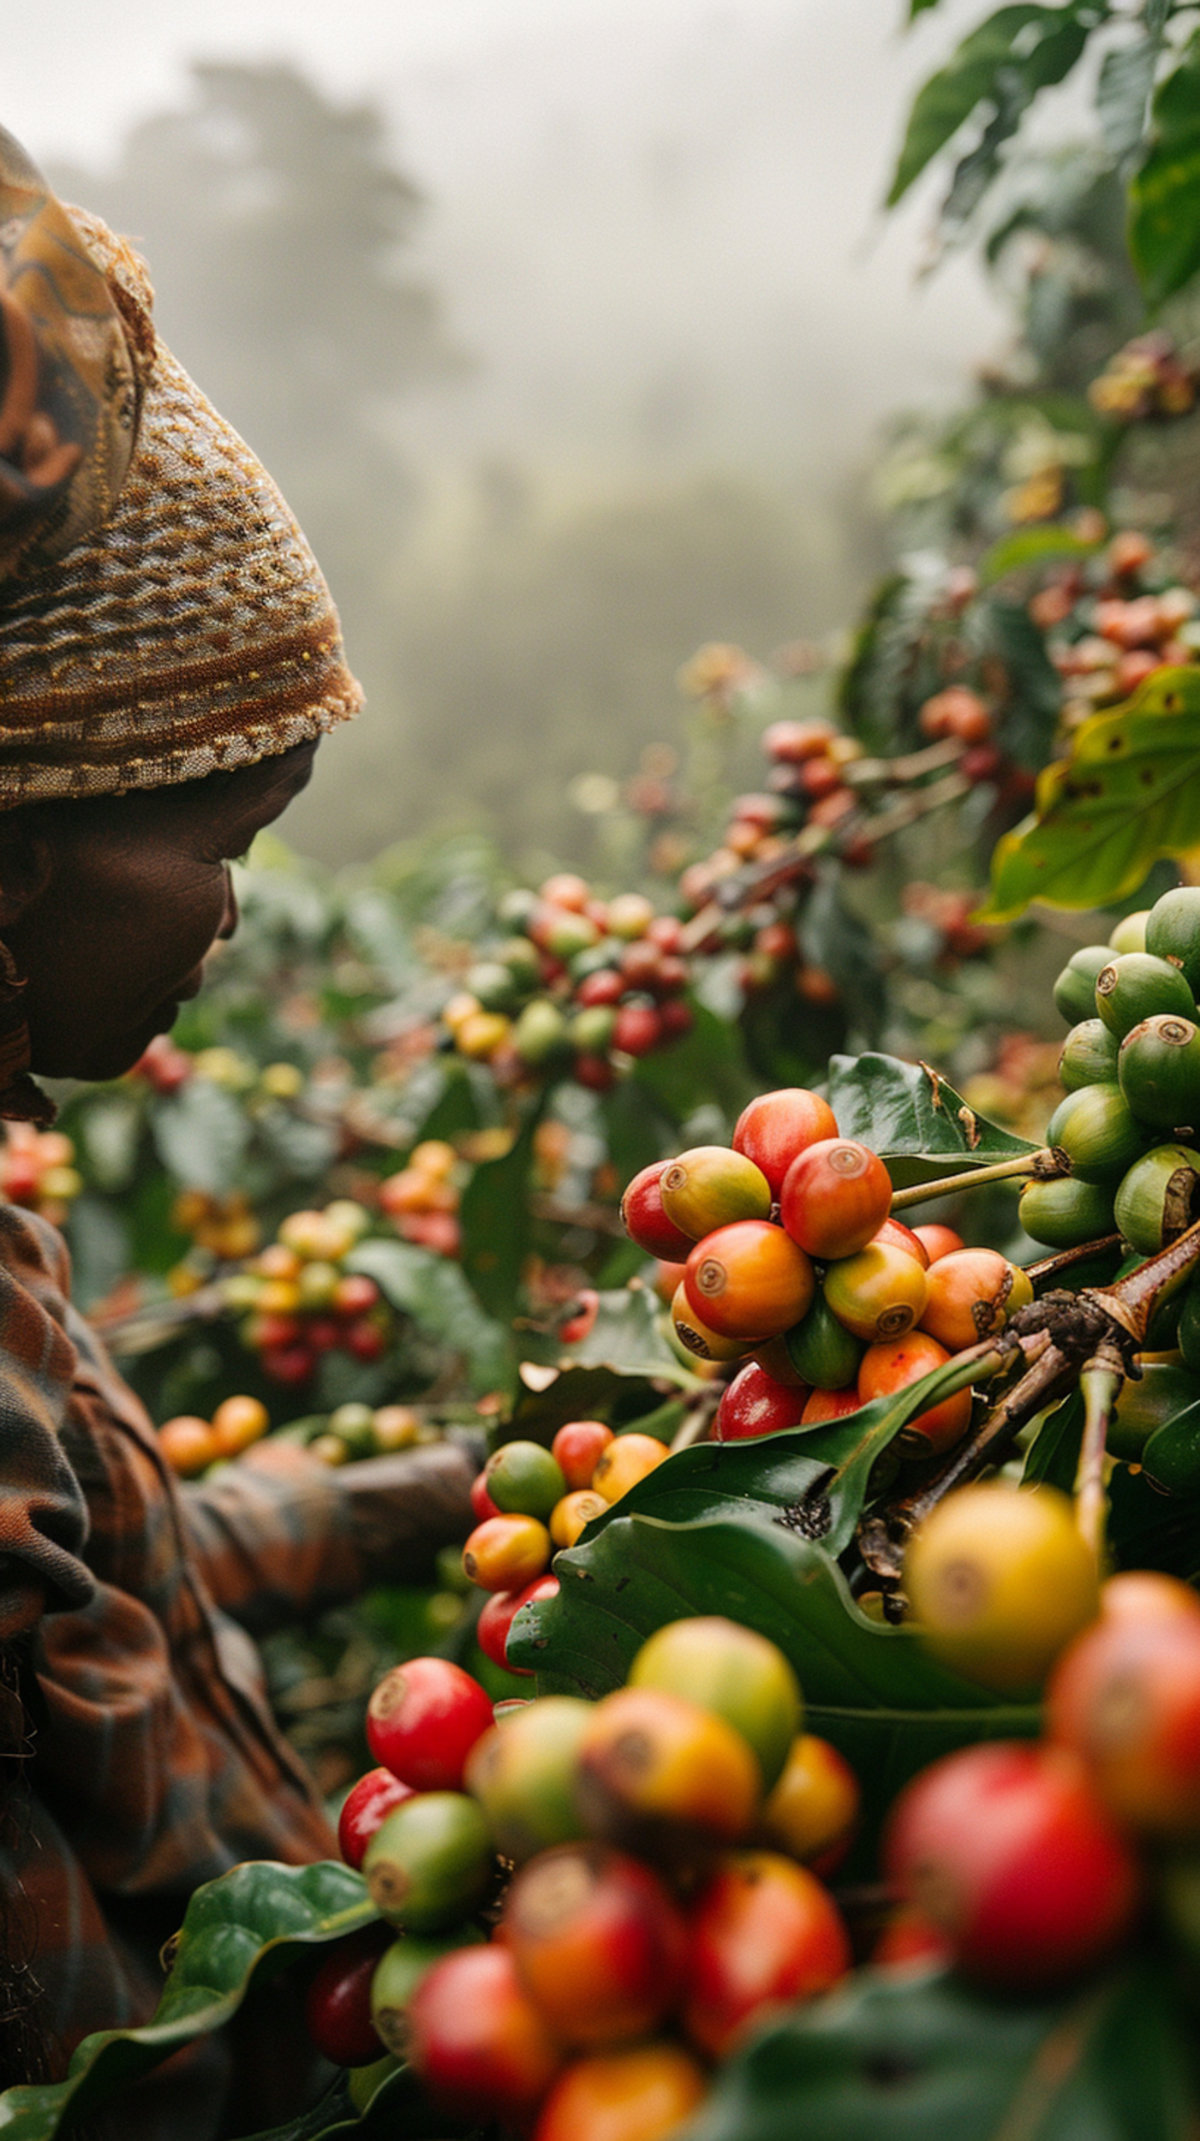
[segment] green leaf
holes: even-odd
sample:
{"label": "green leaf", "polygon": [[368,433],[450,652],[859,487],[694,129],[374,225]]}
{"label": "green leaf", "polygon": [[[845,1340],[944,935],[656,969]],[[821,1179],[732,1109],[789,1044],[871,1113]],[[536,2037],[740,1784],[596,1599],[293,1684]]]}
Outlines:
{"label": "green leaf", "polygon": [[1073,1493],[1082,1440],[1084,1412],[1081,1394],[1076,1388],[1042,1423],[1028,1451],[1022,1474],[1023,1484],[1049,1483],[1067,1494]]}
{"label": "green leaf", "polygon": [[68,2114],[74,2124],[186,2044],[225,2025],[237,2011],[256,1972],[267,1957],[290,1945],[311,1945],[337,1939],[378,1917],[360,1874],[332,1861],[296,1868],[273,1862],[250,1862],[197,1889],[188,1905],[167,1983],[152,2021],[140,2028],[96,2033],[84,2039],[73,2054],[66,2080],[57,2084],[18,2086],[0,2095],[0,2136],[5,2141],[53,2141]]}
{"label": "green leaf", "polygon": [[987,586],[1024,567],[1040,565],[1060,558],[1073,559],[1094,555],[1102,546],[1103,539],[1088,540],[1061,523],[1023,529],[1001,538],[984,555],[978,568],[981,585]]}
{"label": "green leaf", "polygon": [[392,1306],[411,1316],[420,1327],[466,1361],[471,1387],[478,1395],[509,1384],[513,1366],[511,1338],[503,1325],[484,1313],[457,1263],[408,1242],[371,1239],[360,1242],[346,1258],[346,1270],[372,1277]]}
{"label": "green leaf", "polygon": [[528,1184],[533,1160],[533,1142],[541,1107],[532,1108],[510,1150],[503,1157],[477,1165],[464,1192],[459,1213],[462,1235],[462,1267],[483,1309],[508,1324],[516,1312],[520,1296],[522,1268],[533,1238]]}
{"label": "green leaf", "polygon": [[[934,1758],[976,1738],[1033,1735],[1039,1712],[1028,1704],[1006,1703],[955,1675],[927,1654],[912,1629],[888,1627],[867,1617],[854,1605],[839,1569],[822,1547],[710,1490],[710,1512],[674,1522],[630,1506],[646,1480],[553,1563],[561,1587],[557,1596],[521,1610],[509,1637],[510,1660],[537,1671],[541,1685],[599,1696],[622,1685],[634,1654],[649,1634],[671,1620],[697,1614],[729,1615],[778,1643],[801,1679],[809,1728],[832,1741],[853,1765],[864,1786],[866,1840],[903,1783]],[[651,1481],[670,1474],[696,1453],[684,1451],[650,1474]],[[695,1506],[702,1493],[674,1490]]]}
{"label": "green leaf", "polygon": [[1096,109],[1108,149],[1115,164],[1122,165],[1136,160],[1145,144],[1149,103],[1163,42],[1163,25],[1148,29],[1132,43],[1109,51],[1102,64],[1096,91]]}
{"label": "green leaf", "polygon": [[842,1136],[866,1141],[884,1159],[895,1186],[899,1188],[1032,1152],[1037,1148],[978,1115],[947,1082],[927,1066],[911,1064],[885,1054],[871,1052],[855,1057],[837,1055],[831,1059],[826,1091]]}
{"label": "green leaf", "polygon": [[939,4],[939,0],[910,0],[910,9],[909,18],[910,22],[916,20],[921,13],[931,10]]}
{"label": "green leaf", "polygon": [[153,1138],[163,1165],[179,1184],[220,1196],[241,1185],[240,1174],[250,1135],[250,1121],[237,1097],[206,1078],[193,1077],[176,1093],[158,1103],[152,1114]]}
{"label": "green leaf", "polygon": [[1064,2000],[987,1999],[946,1976],[864,1972],[842,1991],[770,2025],[719,2071],[711,2094],[678,2141],[856,2141],[925,2141],[938,2132],[958,2141],[1186,2141],[1195,2130],[1196,2106],[1188,2074],[1188,2029],[1173,1982],[1163,1969],[1148,1964],[1126,1967]]}
{"label": "green leaf", "polygon": [[1023,603],[1002,602],[993,598],[976,603],[971,614],[968,637],[970,646],[980,658],[1001,663],[1007,683],[998,718],[1002,747],[1020,764],[1035,771],[1045,765],[1059,717],[1062,695],[1061,680],[1047,653],[1045,639]]}
{"label": "green leaf", "polygon": [[673,1370],[655,1367],[652,1378],[627,1368],[620,1369],[602,1365],[568,1367],[540,1389],[523,1386],[504,1435],[506,1440],[515,1435],[549,1444],[558,1428],[570,1420],[598,1418],[617,1429],[633,1426],[641,1430],[644,1416],[657,1416],[663,1408],[661,1394],[663,1382],[677,1379],[697,1390],[703,1386],[676,1363]]}
{"label": "green leaf", "polygon": [[1062,80],[1080,56],[1088,34],[1072,6],[1011,5],[1002,8],[963,40],[947,65],[922,85],[914,102],[886,205],[895,205],[923,171],[981,105],[1010,109],[1012,120],[1009,132],[1040,89]]}
{"label": "green leaf", "polygon": [[1200,30],[1194,34],[1178,67],[1161,83],[1153,101],[1153,137],[1150,151],[1131,184],[1129,238],[1131,254],[1148,302],[1157,306],[1183,287],[1200,268]]}
{"label": "green leaf", "polygon": [[1077,730],[1070,759],[1046,767],[1038,781],[1034,814],[999,842],[993,857],[991,895],[980,916],[987,921],[1011,920],[1036,899],[1053,907],[1080,909],[1114,904],[1136,891],[1157,859],[1184,855],[1200,843],[1200,667],[1156,671],[1128,703],[1090,718]]}

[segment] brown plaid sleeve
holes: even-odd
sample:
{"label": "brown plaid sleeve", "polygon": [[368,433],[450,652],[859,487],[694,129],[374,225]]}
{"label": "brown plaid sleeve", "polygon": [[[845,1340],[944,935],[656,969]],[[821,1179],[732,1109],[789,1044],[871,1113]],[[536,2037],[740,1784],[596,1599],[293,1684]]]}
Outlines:
{"label": "brown plaid sleeve", "polygon": [[467,1496],[474,1468],[458,1445],[443,1443],[337,1470],[325,1467],[293,1444],[262,1443],[203,1485],[184,1489],[182,1498],[192,1551],[215,1603],[259,1635],[302,1614],[351,1597],[374,1582],[420,1582],[430,1575],[438,1548],[465,1536],[473,1521]]}
{"label": "brown plaid sleeve", "polygon": [[57,1271],[41,1237],[13,1207],[0,1207],[0,1642],[7,1643],[31,1630],[45,1611],[86,1604],[94,1587],[83,1557],[88,1525],[83,1496],[60,1442],[75,1366],[75,1351],[63,1327],[64,1304]]}

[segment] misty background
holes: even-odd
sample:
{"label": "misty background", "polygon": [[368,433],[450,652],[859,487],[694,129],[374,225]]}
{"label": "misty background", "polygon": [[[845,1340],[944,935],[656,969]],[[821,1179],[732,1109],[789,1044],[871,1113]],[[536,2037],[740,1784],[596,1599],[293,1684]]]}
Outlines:
{"label": "misty background", "polygon": [[731,639],[756,652],[847,626],[883,555],[868,475],[886,417],[907,406],[950,405],[1003,337],[1003,318],[966,258],[918,287],[923,204],[884,225],[879,209],[911,89],[980,9],[959,0],[900,37],[901,0],[338,0],[338,8],[264,0],[46,0],[37,11],[0,0],[5,66],[0,115],[63,190],[132,235],[150,259],[164,338],[269,465],[309,534],[339,601],[351,661],[368,690],[369,713],[322,752],[314,785],[288,819],[289,838],[329,862],[358,857],[438,824],[485,824],[518,860],[548,851],[587,864],[589,826],[568,795],[579,773],[630,774],[647,743],[676,733],[675,673],[701,640]]}

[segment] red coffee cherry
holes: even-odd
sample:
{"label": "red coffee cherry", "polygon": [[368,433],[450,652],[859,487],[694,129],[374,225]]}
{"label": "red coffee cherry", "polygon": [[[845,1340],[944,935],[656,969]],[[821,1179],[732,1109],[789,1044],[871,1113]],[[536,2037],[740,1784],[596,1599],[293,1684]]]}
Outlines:
{"label": "red coffee cherry", "polygon": [[769,2004],[807,2000],[828,1989],[850,1969],[850,1942],[835,1902],[815,1875],[784,1857],[766,1851],[734,1854],[722,1861],[688,1915],[688,1972],[683,2004],[684,2027],[695,2045],[715,2060],[724,2057],[745,2025]]}
{"label": "red coffee cherry", "polygon": [[685,1262],[693,1244],[693,1238],[669,1218],[663,1206],[660,1185],[662,1175],[671,1162],[662,1160],[642,1169],[629,1183],[621,1203],[621,1217],[627,1233],[647,1254],[668,1262]]}
{"label": "red coffee cherry", "polygon": [[369,1841],[388,1813],[405,1799],[412,1796],[412,1787],[404,1783],[388,1768],[380,1766],[367,1772],[352,1788],[342,1806],[338,1821],[338,1843],[344,1862],[359,1871]]}
{"label": "red coffee cherry", "polygon": [[686,1933],[680,1911],[658,1876],[638,1859],[595,1843],[568,1844],[540,1854],[516,1874],[506,1899],[502,1924],[504,1940],[523,1986],[557,2037],[571,2045],[598,2047],[629,2041],[648,2034],[674,2006],[683,1972]]}
{"label": "red coffee cherry", "polygon": [[885,1867],[903,1898],[915,1904],[946,1938],[956,1966],[983,1984],[1024,1993],[1068,1983],[1106,1958],[1131,1933],[1141,1897],[1137,1861],[1090,1786],[1078,1761],[1063,1749],[1015,1743],[993,1743],[964,1749],[938,1761],[906,1787],[892,1810],[885,1836]]}
{"label": "red coffee cherry", "polygon": [[818,1141],[801,1153],[788,1169],[780,1196],[781,1219],[786,1230],[809,1255],[825,1260],[848,1257],[866,1246],[887,1219],[893,1190],[887,1171],[877,1154],[858,1141],[837,1138]]}
{"label": "red coffee cherry", "polygon": [[816,1282],[811,1260],[788,1234],[766,1220],[743,1220],[715,1229],[696,1244],[687,1261],[683,1286],[693,1310],[709,1328],[727,1337],[743,1339],[779,1336],[804,1316],[813,1299]]}
{"label": "red coffee cherry", "polygon": [[832,1110],[826,1100],[804,1088],[784,1088],[757,1097],[744,1109],[737,1122],[731,1140],[733,1148],[753,1161],[766,1176],[773,1196],[778,1199],[789,1166],[797,1156],[815,1142],[838,1137],[838,1126]]}
{"label": "red coffee cherry", "polygon": [[522,1987],[511,1951],[505,1944],[494,1944],[462,1948],[436,1962],[420,1982],[408,2009],[409,2047],[412,2064],[438,2107],[466,2118],[525,2119],[549,2088],[563,2060],[542,2013]]}
{"label": "red coffee cherry", "polygon": [[471,1747],[492,1722],[492,1700],[471,1676],[448,1660],[426,1657],[413,1659],[392,1669],[376,1686],[367,1706],[366,1735],[374,1758],[417,1791],[458,1790],[462,1782],[463,1766]]}
{"label": "red coffee cherry", "polygon": [[309,1986],[305,2001],[305,2024],[310,2039],[320,2053],[338,2067],[364,2066],[382,2057],[384,2047],[372,2020],[371,1989],[376,1966],[395,1937],[391,1926],[374,1922],[344,1937],[327,1950]]}
{"label": "red coffee cherry", "polygon": [[1200,1614],[1181,1609],[1142,1616],[1106,1613],[1075,1640],[1058,1661],[1047,1689],[1047,1729],[1053,1740],[1071,1749],[1082,1760],[1098,1795],[1114,1817],[1143,1836],[1186,1840],[1200,1835]]}
{"label": "red coffee cherry", "polygon": [[720,1442],[754,1438],[799,1425],[809,1393],[808,1385],[786,1386],[774,1379],[756,1362],[752,1361],[740,1370],[723,1394],[712,1429],[713,1440]]}

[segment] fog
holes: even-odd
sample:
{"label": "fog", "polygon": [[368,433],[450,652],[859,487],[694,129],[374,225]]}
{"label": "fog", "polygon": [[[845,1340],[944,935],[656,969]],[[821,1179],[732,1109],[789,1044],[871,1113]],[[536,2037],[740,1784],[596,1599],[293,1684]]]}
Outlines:
{"label": "fog", "polygon": [[[560,795],[572,771],[629,771],[643,743],[677,723],[673,674],[700,638],[736,638],[762,653],[781,640],[847,624],[879,555],[864,484],[882,421],[897,408],[952,401],[1004,327],[972,264],[963,259],[918,283],[927,199],[886,224],[879,211],[909,92],[979,6],[945,5],[901,37],[899,0],[416,0],[404,5],[48,0],[36,12],[0,0],[6,62],[1,117],[60,182],[143,239],[155,274],[163,333],[265,456],[309,528],[342,603],[351,655],[370,690],[370,715],[324,751],[314,789],[288,822],[304,845],[335,860],[444,819],[489,820],[515,848],[570,848],[585,832]],[[400,215],[393,269],[409,308],[373,330],[341,289],[333,224],[311,248],[293,216],[286,273],[346,360],[284,409],[295,357],[273,271],[252,317],[234,307],[224,278],[271,185],[303,180],[304,138],[272,169],[229,121],[228,79],[197,86],[194,61],[278,71],[270,110],[285,110],[289,69],[327,109],[379,112],[378,152],[420,196]],[[240,215],[201,197],[224,154],[243,176]]]}

